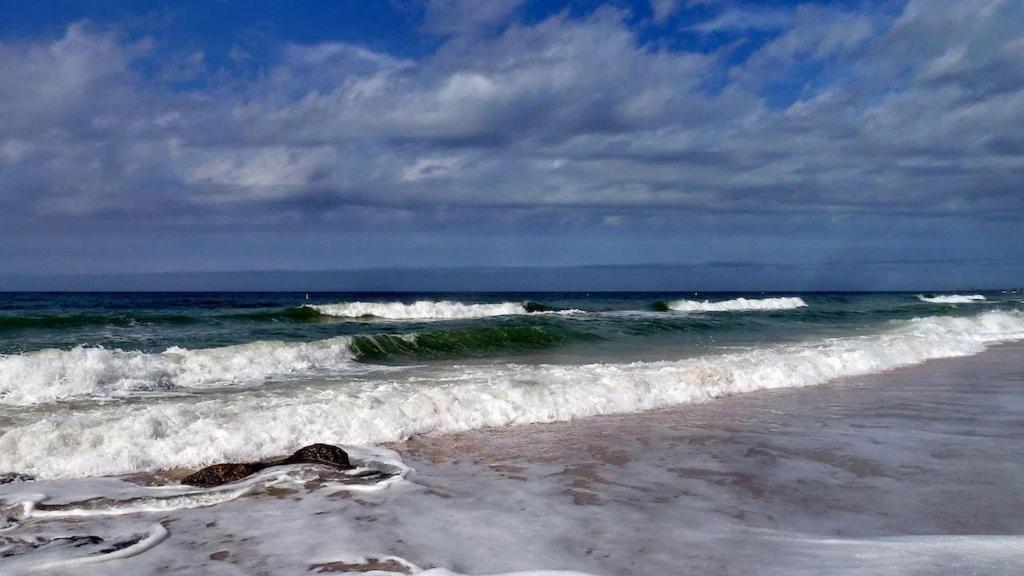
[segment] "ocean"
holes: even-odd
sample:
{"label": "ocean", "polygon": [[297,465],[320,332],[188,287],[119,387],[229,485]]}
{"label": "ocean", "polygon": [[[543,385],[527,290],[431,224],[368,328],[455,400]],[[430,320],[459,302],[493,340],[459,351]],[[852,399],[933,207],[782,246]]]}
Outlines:
{"label": "ocean", "polygon": [[972,355],[998,343],[1024,339],[1024,294],[1012,291],[949,294],[889,293],[452,293],[10,293],[0,296],[0,470],[48,479],[88,477],[198,466],[226,460],[254,460],[279,455],[313,442],[368,446],[401,440],[415,434],[459,431],[501,425],[570,420],[600,414],[634,412],[772,388],[808,386],[941,358]]}
{"label": "ocean", "polygon": [[[11,293],[0,295],[0,574],[291,574],[339,571],[383,574],[549,576],[677,574],[1018,574],[1024,555],[1019,509],[1024,503],[1022,458],[1024,294],[1014,291],[935,293]],[[212,463],[277,459],[313,442],[343,446],[355,469],[340,471],[309,463],[274,466],[222,487],[202,488],[179,483],[186,473]]]}

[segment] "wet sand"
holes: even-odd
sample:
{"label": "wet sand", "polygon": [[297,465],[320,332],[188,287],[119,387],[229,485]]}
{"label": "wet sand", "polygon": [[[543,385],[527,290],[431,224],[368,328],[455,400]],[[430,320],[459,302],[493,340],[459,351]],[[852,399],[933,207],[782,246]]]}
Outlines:
{"label": "wet sand", "polygon": [[[157,513],[30,520],[0,537],[28,539],[94,535],[108,541],[142,535],[156,522],[169,532],[161,542],[135,556],[67,570],[71,573],[303,574],[329,570],[406,572],[440,566],[465,575],[534,570],[572,570],[595,574],[1020,574],[1024,565],[1024,407],[1024,345],[1001,346],[973,357],[951,359],[811,388],[766,391],[639,414],[597,417],[566,423],[531,425],[416,438],[391,446],[414,471],[406,481],[372,493],[338,492],[315,482],[263,491],[214,506]],[[54,555],[101,554],[100,547],[83,546],[55,551]],[[27,483],[18,489],[45,492],[62,488],[55,483]],[[0,500],[17,489],[0,485]]]}

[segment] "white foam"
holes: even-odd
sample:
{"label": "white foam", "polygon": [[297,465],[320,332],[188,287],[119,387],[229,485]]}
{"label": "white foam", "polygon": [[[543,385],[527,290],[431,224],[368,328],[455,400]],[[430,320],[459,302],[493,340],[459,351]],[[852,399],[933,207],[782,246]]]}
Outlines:
{"label": "white foam", "polygon": [[[317,480],[329,484],[335,492],[343,491],[364,493],[381,491],[397,483],[404,482],[411,470],[394,451],[379,447],[345,446],[345,450],[355,467],[345,471],[333,471],[327,476],[323,476],[323,468],[309,464],[297,464],[271,467],[239,481],[212,488],[199,488],[186,485],[138,486],[123,484],[113,491],[106,485],[94,493],[88,493],[90,485],[85,483],[84,491],[64,493],[65,498],[52,503],[46,494],[29,493],[21,494],[16,492],[5,495],[3,503],[20,510],[12,519],[19,522],[32,518],[94,517],[146,513],[164,513],[179,510],[209,507],[232,501],[246,495],[283,485],[301,485],[311,480]],[[366,472],[381,472],[385,474],[370,481],[363,480]]]}
{"label": "white foam", "polygon": [[[577,572],[569,570],[527,570],[523,572],[505,572],[501,574],[489,574],[486,576],[594,576],[583,572]],[[419,576],[473,576],[459,572],[454,572],[445,568],[432,568],[429,570],[425,570],[418,572],[414,572]]]}
{"label": "white foam", "polygon": [[87,565],[115,560],[121,560],[141,554],[151,549],[166,539],[170,534],[161,523],[155,523],[149,529],[144,537],[134,544],[118,550],[101,554],[68,558],[23,564],[19,563],[16,573],[47,572],[56,569],[80,569]]}
{"label": "white foam", "polygon": [[348,336],[312,342],[259,341],[224,347],[191,350],[175,347],[156,353],[80,346],[69,350],[49,349],[10,355],[0,355],[0,405],[27,405],[70,398],[91,396],[102,397],[120,396],[142,391],[166,390],[173,387],[196,388],[216,386],[261,384],[269,379],[350,369],[367,370],[365,366],[356,365],[349,347],[351,340]]}
{"label": "white foam", "polygon": [[931,296],[919,295],[918,299],[924,302],[939,304],[966,304],[984,301],[987,299],[982,295],[964,295],[955,294],[951,295],[941,295]]}
{"label": "white foam", "polygon": [[308,306],[324,314],[337,317],[356,318],[369,317],[393,320],[444,320],[477,318],[507,315],[528,314],[524,304],[511,302],[480,304],[468,304],[452,301],[417,301],[412,303],[392,302],[350,302],[333,304],[313,305]]}
{"label": "white foam", "polygon": [[989,344],[1024,339],[1024,314],[1014,311],[991,311],[971,317],[931,317],[902,322],[879,334],[810,341],[802,344],[764,347],[674,361],[571,365],[483,365],[436,367],[399,378],[359,382],[297,394],[293,391],[243,390],[203,400],[170,398],[144,404],[116,403],[79,411],[54,413],[0,435],[0,470],[26,472],[45,478],[93,476],[270,457],[313,442],[364,445],[399,440],[413,434],[435,431],[449,432],[498,425],[563,420],[599,414],[637,411],[763,389],[812,385],[843,377],[873,373],[936,358],[963,356],[982,352]]}
{"label": "white foam", "polygon": [[707,300],[702,301],[688,300],[679,300],[670,302],[666,305],[672,310],[686,312],[714,312],[737,311],[778,310],[783,310],[799,308],[808,306],[802,298],[796,297],[774,297],[772,298],[755,299],[739,298],[729,300],[712,302]]}

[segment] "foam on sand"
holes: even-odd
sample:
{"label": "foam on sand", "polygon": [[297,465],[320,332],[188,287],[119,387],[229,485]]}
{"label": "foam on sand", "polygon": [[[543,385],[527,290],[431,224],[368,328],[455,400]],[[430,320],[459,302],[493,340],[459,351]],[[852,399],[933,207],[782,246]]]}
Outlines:
{"label": "foam on sand", "polygon": [[94,476],[270,457],[314,441],[357,446],[397,440],[422,432],[450,432],[499,425],[565,420],[599,414],[631,412],[765,389],[813,385],[844,377],[873,373],[937,358],[973,355],[992,344],[1024,339],[1024,314],[1014,311],[991,311],[969,317],[929,317],[896,323],[879,334],[814,340],[799,344],[765,346],[674,361],[556,365],[523,364],[450,366],[407,377],[351,382],[341,386],[304,390],[301,395],[289,390],[244,390],[201,398],[165,398],[143,404],[112,403],[88,409],[47,414],[29,424],[7,430],[0,438],[0,471],[19,471],[45,478]]}
{"label": "foam on sand", "polygon": [[30,518],[48,518],[114,516],[142,513],[164,513],[178,510],[208,507],[228,502],[281,485],[300,485],[312,480],[330,484],[334,491],[367,493],[380,491],[405,480],[411,470],[394,451],[380,447],[346,447],[344,447],[355,467],[344,471],[328,470],[312,464],[297,464],[271,467],[239,481],[212,488],[199,488],[187,485],[139,486],[120,487],[120,493],[113,496],[81,494],[51,502],[49,495],[32,493],[20,495],[16,493],[4,498],[5,508],[0,509],[9,522],[21,522]]}
{"label": "foam on sand", "polygon": [[746,311],[789,310],[808,306],[802,298],[796,297],[773,297],[758,299],[737,298],[729,300],[713,302],[706,300],[702,301],[690,300],[679,300],[666,303],[669,310],[685,312],[721,312]]}
{"label": "foam on sand", "polygon": [[312,308],[325,315],[348,318],[373,318],[393,320],[445,320],[479,318],[506,315],[526,314],[530,312],[525,303],[517,302],[470,304],[452,301],[432,301],[422,300],[411,303],[393,302],[350,302],[331,304],[308,305]]}
{"label": "foam on sand", "polygon": [[967,304],[985,301],[987,299],[982,295],[964,295],[955,294],[951,295],[937,295],[933,296],[919,295],[918,299],[924,302],[938,304]]}
{"label": "foam on sand", "polygon": [[19,562],[17,566],[12,566],[8,568],[17,568],[17,572],[6,572],[0,569],[0,573],[25,573],[46,572],[56,569],[80,569],[87,565],[115,560],[120,560],[136,556],[151,549],[166,539],[170,534],[161,523],[155,523],[149,529],[146,534],[136,542],[126,547],[109,552],[92,555],[24,563]]}

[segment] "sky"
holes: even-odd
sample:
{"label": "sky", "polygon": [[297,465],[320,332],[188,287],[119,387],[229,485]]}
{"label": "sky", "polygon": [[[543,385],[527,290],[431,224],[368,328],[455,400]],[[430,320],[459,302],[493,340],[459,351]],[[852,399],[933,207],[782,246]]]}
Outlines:
{"label": "sky", "polygon": [[[889,289],[955,285],[1006,287],[1024,284],[1024,4],[1018,0],[805,1],[674,0],[600,1],[477,0],[78,2],[0,2],[0,276],[297,270],[597,267],[618,280],[622,265],[677,266],[696,287],[785,287]],[[701,270],[719,270],[709,286],[699,283]]]}

